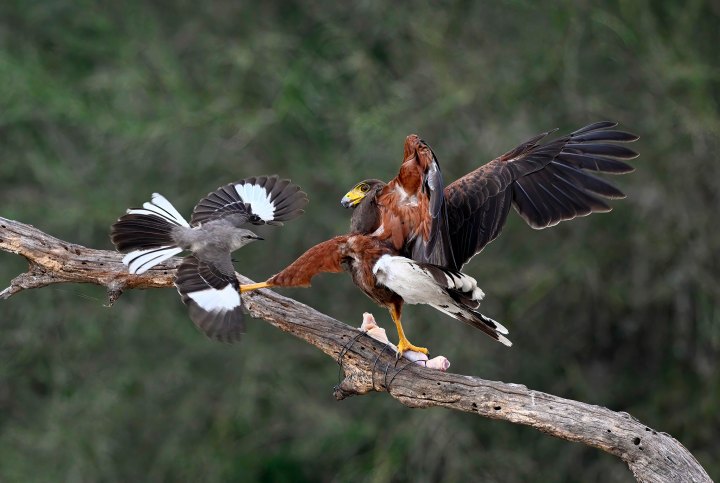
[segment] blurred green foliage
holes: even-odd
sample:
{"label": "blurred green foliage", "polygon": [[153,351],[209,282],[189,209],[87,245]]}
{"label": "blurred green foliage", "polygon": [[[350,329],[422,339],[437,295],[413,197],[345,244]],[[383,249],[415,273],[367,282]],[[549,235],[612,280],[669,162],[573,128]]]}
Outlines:
{"label": "blurred green foliage", "polygon": [[[369,177],[392,178],[400,163],[404,136],[416,131],[434,147],[449,182],[536,133],[558,126],[563,132],[607,118],[641,135],[636,173],[615,179],[628,195],[611,214],[593,216],[535,232],[512,214],[504,234],[466,267],[488,294],[483,311],[508,325],[514,345],[510,350],[426,307],[406,309],[409,338],[449,357],[456,372],[525,384],[532,388],[628,412],[656,429],[669,432],[690,449],[715,479],[720,478],[720,373],[718,365],[720,346],[720,231],[717,226],[720,137],[720,7],[710,0],[432,2],[394,7],[385,2],[137,1],[8,0],[0,5],[0,215],[28,223],[72,242],[109,249],[108,226],[129,206],[138,205],[159,190],[187,214],[202,195],[233,179],[275,172],[299,182],[312,201],[302,221],[262,232],[268,239],[236,253],[240,272],[262,281],[313,244],[346,230],[349,215],[337,201],[354,182]],[[531,429],[442,410],[409,410],[383,394],[336,402],[331,395],[338,367],[319,351],[260,322],[250,320],[247,337],[239,347],[210,343],[193,328],[174,290],[130,291],[109,309],[101,287],[60,286],[22,293],[0,304],[0,481],[558,481],[632,481],[622,462],[591,448],[550,438]],[[356,326],[369,309],[389,328],[387,315],[359,293],[347,276],[325,275],[310,289],[283,292]],[[25,268],[22,259],[0,252],[0,281],[5,284]]]}

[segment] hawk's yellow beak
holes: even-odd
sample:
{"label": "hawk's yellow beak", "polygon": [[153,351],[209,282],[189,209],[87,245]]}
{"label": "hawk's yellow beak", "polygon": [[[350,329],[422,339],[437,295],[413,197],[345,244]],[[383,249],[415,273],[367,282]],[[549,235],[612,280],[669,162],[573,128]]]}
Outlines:
{"label": "hawk's yellow beak", "polygon": [[341,199],[341,203],[343,207],[347,208],[354,207],[365,197],[367,191],[363,192],[359,187],[355,187],[350,191]]}

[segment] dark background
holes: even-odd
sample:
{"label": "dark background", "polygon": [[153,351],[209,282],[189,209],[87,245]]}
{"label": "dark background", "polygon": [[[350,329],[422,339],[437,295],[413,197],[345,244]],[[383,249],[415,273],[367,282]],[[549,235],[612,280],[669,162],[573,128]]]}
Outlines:
{"label": "dark background", "polygon": [[[310,194],[306,216],[280,229],[262,230],[267,239],[236,252],[238,271],[260,281],[277,272],[309,246],[347,230],[349,214],[337,201],[355,182],[368,177],[392,178],[400,165],[404,136],[415,131],[433,146],[449,182],[539,132],[558,127],[564,132],[607,118],[640,135],[636,173],[613,179],[629,196],[612,204],[615,210],[535,232],[512,213],[503,235],[465,268],[488,294],[482,311],[510,327],[511,350],[427,307],[408,307],[405,317],[409,339],[451,359],[453,371],[505,381],[629,413],[657,430],[669,432],[692,451],[714,479],[720,478],[720,375],[717,364],[720,347],[720,231],[717,227],[720,132],[720,5],[712,1],[446,2],[391,8],[384,2],[273,2],[251,1],[169,2],[9,1],[0,4],[0,215],[34,225],[62,239],[109,250],[108,226],[129,207],[143,203],[154,190],[163,193],[187,216],[198,198],[220,185],[247,176],[276,173],[292,178]],[[253,319],[241,346],[210,343],[193,327],[174,290],[130,291],[108,309],[102,287],[63,285],[22,293],[0,304],[0,480],[7,481],[461,481],[633,481],[629,470],[616,458],[584,446],[557,440],[531,429],[444,410],[409,410],[382,393],[336,402],[330,394],[338,376],[334,362],[307,344]],[[388,315],[360,294],[347,275],[323,275],[308,289],[282,292],[356,326],[368,309],[393,333]],[[0,252],[0,282],[4,286],[27,266],[22,258]]]}

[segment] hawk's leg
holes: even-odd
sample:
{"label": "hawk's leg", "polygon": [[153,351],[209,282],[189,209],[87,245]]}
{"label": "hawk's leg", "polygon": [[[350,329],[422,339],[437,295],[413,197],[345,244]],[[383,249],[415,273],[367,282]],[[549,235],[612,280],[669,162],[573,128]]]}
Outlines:
{"label": "hawk's leg", "polygon": [[239,291],[240,293],[244,293],[250,291],[266,288],[272,287],[273,285],[267,282],[263,282],[259,283],[255,283],[251,284],[240,285]]}
{"label": "hawk's leg", "polygon": [[427,355],[429,351],[427,348],[415,346],[407,339],[404,333],[401,322],[401,307],[397,304],[392,304],[389,308],[391,316],[396,326],[399,338],[399,341],[397,345],[398,351],[397,357],[400,358],[405,352],[410,351],[419,352]]}

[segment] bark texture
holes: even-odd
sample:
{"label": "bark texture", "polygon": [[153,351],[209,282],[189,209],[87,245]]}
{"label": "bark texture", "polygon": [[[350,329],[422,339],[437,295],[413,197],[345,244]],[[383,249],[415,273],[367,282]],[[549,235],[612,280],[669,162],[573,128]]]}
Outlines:
{"label": "bark texture", "polygon": [[[395,354],[384,345],[360,331],[294,300],[268,290],[262,290],[242,295],[250,315],[263,320],[312,344],[341,364],[346,377],[334,390],[334,397],[340,399],[373,391],[386,392],[406,406],[416,408],[443,407],[529,426],[556,437],[593,446],[621,458],[628,466],[637,480],[643,482],[708,482],[712,481],[690,452],[672,436],[649,427],[627,414],[529,389],[523,385],[484,380],[480,378],[431,370],[403,360],[395,365]],[[141,275],[130,275],[121,261],[122,256],[114,252],[91,249],[54,238],[31,226],[0,217],[0,250],[24,256],[29,262],[28,271],[15,277],[8,287],[0,292],[0,301],[23,290],[67,282],[96,284],[106,287],[110,305],[127,289],[172,287],[177,259],[173,259]],[[245,276],[237,275],[241,283],[252,283]]]}

